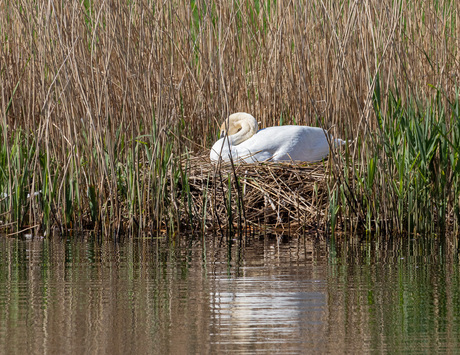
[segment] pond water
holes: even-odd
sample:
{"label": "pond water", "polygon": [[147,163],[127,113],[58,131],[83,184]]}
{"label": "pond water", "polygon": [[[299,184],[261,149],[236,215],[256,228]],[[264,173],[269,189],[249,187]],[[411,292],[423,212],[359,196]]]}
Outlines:
{"label": "pond water", "polygon": [[244,244],[223,242],[218,238],[208,236],[206,240],[185,238],[172,241],[157,239],[133,239],[120,243],[83,240],[22,240],[0,237],[0,354],[204,354],[231,353],[243,354],[348,353],[391,352],[418,353],[457,353],[460,348],[460,280],[457,241],[399,238],[395,241],[375,240],[371,242],[353,240],[335,242],[306,237],[259,236],[247,238]]}

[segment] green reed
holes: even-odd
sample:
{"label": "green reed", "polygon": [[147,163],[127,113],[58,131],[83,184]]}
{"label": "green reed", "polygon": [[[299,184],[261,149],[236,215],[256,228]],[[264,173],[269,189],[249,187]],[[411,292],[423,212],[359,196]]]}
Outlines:
{"label": "green reed", "polygon": [[[346,218],[355,218],[368,231],[383,228],[388,232],[432,233],[445,231],[447,226],[457,232],[459,222],[460,142],[459,94],[446,107],[442,91],[436,89],[432,99],[420,99],[409,96],[407,103],[402,101],[400,93],[396,90],[389,95],[386,103],[387,111],[381,111],[382,103],[376,94],[374,105],[375,113],[379,123],[379,130],[363,143],[358,142],[366,152],[366,158],[362,167],[354,169],[351,174],[355,186],[351,189],[349,183],[342,183],[339,188],[346,192],[342,197],[342,205],[347,207]],[[336,203],[335,195],[331,193],[331,224],[335,225],[335,209]],[[350,175],[349,166],[344,166],[344,181]],[[356,210],[352,210],[351,206],[357,206]]]}

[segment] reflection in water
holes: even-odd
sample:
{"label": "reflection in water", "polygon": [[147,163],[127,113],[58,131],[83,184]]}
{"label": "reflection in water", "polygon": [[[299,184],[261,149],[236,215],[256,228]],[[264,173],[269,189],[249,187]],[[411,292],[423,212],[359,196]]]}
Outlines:
{"label": "reflection in water", "polygon": [[265,346],[267,350],[274,349],[281,349],[286,352],[295,351],[306,346],[313,350],[319,350],[324,347],[322,335],[325,329],[325,321],[326,299],[324,283],[316,285],[309,282],[286,281],[281,277],[245,277],[243,281],[235,280],[221,281],[216,285],[223,290],[211,295],[213,319],[213,327],[211,335],[211,340],[219,350],[255,350]]}
{"label": "reflection in water", "polygon": [[460,286],[459,265],[456,246],[433,240],[361,243],[350,241],[335,245],[299,237],[287,240],[265,237],[248,240],[244,248],[221,246],[215,241],[206,243],[183,241],[172,247],[150,240],[135,240],[119,244],[76,241],[18,240],[0,237],[0,354],[46,353],[50,354],[123,353],[149,354],[210,353],[279,353],[442,352],[455,353],[459,347],[460,325]]}
{"label": "reflection in water", "polygon": [[319,351],[324,348],[324,334],[327,316],[327,282],[327,254],[325,244],[315,246],[311,241],[306,244],[293,241],[289,243],[278,243],[274,240],[269,243],[256,243],[245,246],[243,263],[229,275],[223,270],[211,279],[211,339],[212,349],[217,353],[227,351],[245,353],[263,352],[292,353],[304,349]]}

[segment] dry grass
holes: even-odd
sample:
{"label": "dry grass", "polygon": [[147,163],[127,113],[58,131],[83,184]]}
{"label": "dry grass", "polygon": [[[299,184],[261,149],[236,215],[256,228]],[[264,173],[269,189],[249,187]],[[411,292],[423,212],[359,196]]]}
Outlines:
{"label": "dry grass", "polygon": [[[379,133],[394,122],[392,117],[376,118],[376,101],[384,115],[388,112],[390,89],[399,88],[398,99],[405,103],[412,98],[440,98],[449,121],[460,75],[460,5],[455,1],[282,1],[274,2],[242,1],[190,1],[113,3],[104,1],[60,2],[3,1],[0,6],[0,99],[2,150],[0,190],[15,198],[3,199],[0,211],[4,225],[14,222],[16,231],[27,225],[48,229],[56,225],[64,234],[68,227],[110,231],[123,229],[175,228],[191,218],[211,217],[211,213],[200,210],[198,200],[192,210],[187,201],[187,184],[201,190],[212,168],[203,166],[203,175],[198,174],[199,166],[184,170],[184,155],[200,155],[209,148],[216,136],[218,124],[233,111],[251,112],[263,127],[289,123],[319,125],[331,129],[333,136],[358,140],[346,160],[337,160],[326,181],[316,177],[315,168],[263,166],[237,175],[246,182],[245,217],[255,223],[267,219],[276,224],[279,210],[281,220],[304,224],[333,222],[337,212],[345,220],[367,221],[367,229],[392,220],[388,229],[406,230],[405,217],[391,211],[401,208],[389,179],[399,174],[394,164],[387,160]],[[372,186],[362,188],[361,179],[368,179],[370,159],[379,162]],[[217,193],[205,206],[215,208],[215,216],[222,212],[222,203]],[[28,201],[25,194],[42,189],[43,199]],[[451,219],[455,220],[455,197],[449,199]],[[276,208],[266,207],[261,200],[267,194]],[[378,196],[379,205],[371,204],[366,196]],[[285,191],[282,199],[275,188]]]}
{"label": "dry grass", "polygon": [[317,228],[326,225],[327,219],[328,194],[326,181],[329,173],[327,162],[300,165],[273,163],[240,164],[224,163],[218,166],[209,162],[208,156],[202,156],[191,160],[189,168],[189,180],[192,204],[196,210],[195,215],[201,216],[196,222],[195,229],[199,229],[205,223],[217,229],[230,223],[235,227],[250,226],[254,228],[263,229],[268,227],[278,229],[288,228],[293,231],[303,228]]}

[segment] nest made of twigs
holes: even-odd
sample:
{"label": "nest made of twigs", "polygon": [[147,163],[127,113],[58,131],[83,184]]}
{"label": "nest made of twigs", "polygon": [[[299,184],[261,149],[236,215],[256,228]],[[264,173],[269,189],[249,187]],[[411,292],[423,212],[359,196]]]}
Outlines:
{"label": "nest made of twigs", "polygon": [[326,221],[328,200],[327,195],[327,177],[329,173],[329,166],[327,161],[312,163],[295,164],[268,162],[248,164],[244,163],[239,164],[228,162],[212,163],[207,155],[193,157],[188,160],[187,166],[190,194],[195,212],[204,219],[204,223],[208,226],[249,225],[260,227],[272,226],[277,228],[296,227],[312,227],[321,225]]}

